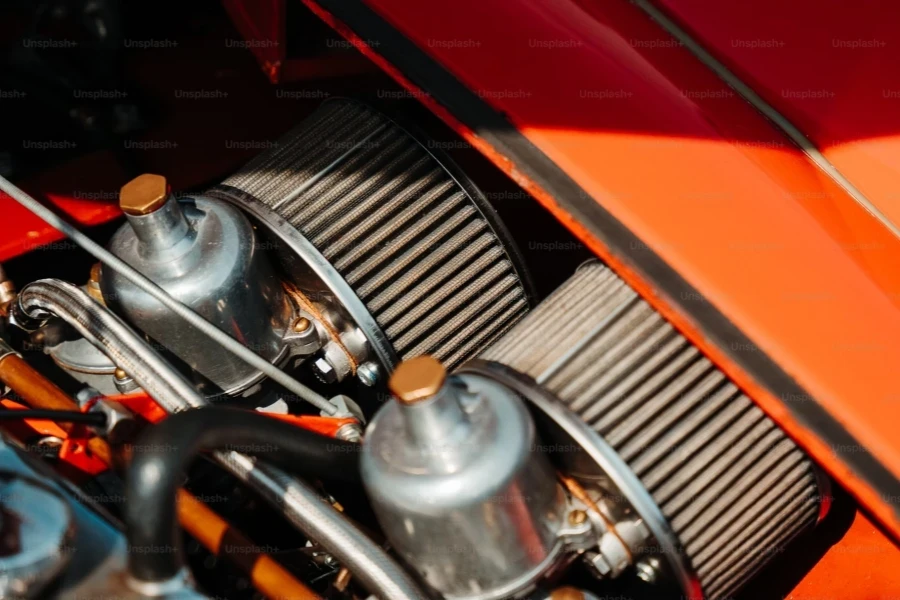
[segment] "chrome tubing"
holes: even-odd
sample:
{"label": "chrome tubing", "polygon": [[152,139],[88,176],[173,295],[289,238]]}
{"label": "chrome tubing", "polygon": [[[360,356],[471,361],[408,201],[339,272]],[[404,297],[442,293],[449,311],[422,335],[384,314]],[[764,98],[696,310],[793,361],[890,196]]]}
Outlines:
{"label": "chrome tubing", "polygon": [[301,383],[221,330],[172,296],[148,278],[98,244],[5,178],[0,175],[0,189],[21,205],[62,233],[106,266],[120,274],[133,284],[154,298],[178,316],[233,354],[246,362],[302,399],[312,404],[329,415],[337,413],[337,407],[319,394]]}
{"label": "chrome tubing", "polygon": [[[168,412],[176,412],[195,407],[206,406],[207,402],[183,375],[175,370],[164,358],[122,320],[108,309],[98,303],[77,286],[60,280],[46,279],[26,285],[18,296],[17,309],[25,318],[43,322],[53,314],[67,323],[92,344],[107,355],[115,365],[127,373]],[[21,316],[13,312],[17,319]]]}
{"label": "chrome tubing", "polygon": [[368,537],[306,484],[273,466],[261,463],[248,456],[233,451],[215,453],[216,460],[237,477],[251,485],[271,504],[282,508],[287,519],[309,538],[318,542],[357,578],[367,590],[383,600],[428,600],[435,597],[413,580],[410,576],[387,552]]}
{"label": "chrome tubing", "polygon": [[[271,504],[282,511],[285,517],[304,534],[317,542],[350,570],[370,592],[383,600],[426,600],[432,597],[392,558],[339,512],[321,499],[311,488],[277,468],[259,462],[248,456],[233,451],[215,453],[216,460],[231,473],[258,491]],[[209,405],[183,377],[123,321],[76,286],[57,280],[43,280],[27,285],[19,295],[18,306],[26,318],[44,320],[54,315],[64,320],[129,374],[168,412],[173,413]]]}

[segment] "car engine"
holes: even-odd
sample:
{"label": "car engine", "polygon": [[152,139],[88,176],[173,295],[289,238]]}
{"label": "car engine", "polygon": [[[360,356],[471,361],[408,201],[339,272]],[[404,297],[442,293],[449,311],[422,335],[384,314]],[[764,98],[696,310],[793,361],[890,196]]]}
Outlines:
{"label": "car engine", "polygon": [[4,179],[3,190],[60,230],[98,261],[80,284],[50,278],[14,282],[2,275],[4,334],[0,356],[5,428],[0,446],[1,597],[6,598],[350,598],[483,600],[601,598],[624,586],[643,597],[732,598],[777,554],[823,519],[829,511],[830,480],[736,384],[606,265],[595,258],[558,275],[564,282],[541,302],[513,234],[472,180],[420,132],[357,99],[329,99],[278,142],[221,183],[199,193],[175,193],[163,175],[145,174],[123,184],[118,201],[126,219],[103,245],[93,241]]}

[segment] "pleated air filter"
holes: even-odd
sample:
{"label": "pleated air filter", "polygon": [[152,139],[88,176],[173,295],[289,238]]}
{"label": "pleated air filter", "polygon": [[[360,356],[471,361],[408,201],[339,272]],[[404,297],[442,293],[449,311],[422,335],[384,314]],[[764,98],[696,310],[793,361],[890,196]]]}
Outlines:
{"label": "pleated air filter", "polygon": [[609,444],[637,476],[673,530],[707,598],[727,598],[798,533],[815,524],[819,514],[819,485],[814,465],[791,439],[716,367],[609,269],[594,261],[586,265],[480,358],[501,363],[539,382]]}
{"label": "pleated air filter", "polygon": [[528,298],[514,249],[505,244],[506,238],[478,191],[452,174],[426,148],[388,118],[361,103],[340,98],[326,102],[302,124],[279,141],[276,148],[260,156],[217,188],[218,192],[238,190],[267,205],[303,235],[339,273],[375,319],[401,360],[429,353],[452,367],[478,352],[522,318],[528,310]]}

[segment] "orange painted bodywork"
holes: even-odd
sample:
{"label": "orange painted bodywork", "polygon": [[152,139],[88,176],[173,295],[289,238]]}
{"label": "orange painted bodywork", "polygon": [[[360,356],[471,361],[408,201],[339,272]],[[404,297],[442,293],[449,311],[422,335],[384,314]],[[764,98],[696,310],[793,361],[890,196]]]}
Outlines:
{"label": "orange painted bodywork", "polygon": [[895,69],[900,59],[900,7],[895,1],[875,0],[864,2],[837,0],[824,4],[818,0],[756,0],[752,2],[715,2],[708,0],[654,0],[731,70],[800,129],[847,178],[893,223],[900,225],[900,194],[896,191],[900,173],[900,89]]}
{"label": "orange painted bodywork", "polygon": [[[104,189],[104,181],[127,181],[127,176],[116,164],[108,153],[96,153],[62,165],[48,175],[44,174],[18,183],[28,192],[44,199],[61,214],[67,215],[71,222],[85,228],[98,226],[122,215],[117,203],[118,189]],[[57,230],[4,194],[0,192],[0,218],[4,227],[3,234],[0,238],[0,262],[36,250],[70,250],[75,247]]]}
{"label": "orange painted bodywork", "polygon": [[900,598],[900,551],[861,513],[857,513],[850,528],[840,541],[829,549],[814,567],[784,600],[886,600]]}

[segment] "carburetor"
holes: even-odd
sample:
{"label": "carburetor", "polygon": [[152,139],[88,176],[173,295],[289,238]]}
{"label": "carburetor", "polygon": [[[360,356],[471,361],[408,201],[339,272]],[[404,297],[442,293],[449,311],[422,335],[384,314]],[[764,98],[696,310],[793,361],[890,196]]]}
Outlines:
{"label": "carburetor", "polygon": [[[109,248],[114,254],[149,277],[173,296],[222,329],[230,333],[272,363],[283,364],[289,353],[294,311],[250,222],[236,207],[200,196],[180,201],[168,192],[165,178],[149,174],[138,177],[122,188],[119,201],[128,221],[111,240]],[[115,271],[101,271],[102,296],[110,307],[213,383],[229,396],[242,393],[262,378],[253,368],[223,348],[209,343],[203,334],[171,318],[167,308]]]}
{"label": "carburetor", "polygon": [[568,529],[567,516],[572,509],[549,461],[539,451],[534,423],[520,398],[492,381],[464,376],[447,378],[443,364],[426,355],[401,363],[390,379],[390,387],[397,400],[386,405],[369,425],[362,461],[363,478],[379,520],[393,546],[431,586],[448,598],[501,599],[528,588],[560,562]]}
{"label": "carburetor", "polygon": [[[161,175],[142,175],[121,189],[120,204],[128,220],[111,240],[108,249],[170,294],[271,363],[289,368],[301,360],[325,383],[337,383],[353,378],[370,387],[385,379],[399,360],[430,353],[452,366],[463,363],[517,322],[529,308],[530,282],[515,247],[479,190],[445,159],[433,153],[391,120],[358,101],[330,100],[276,145],[229,179],[204,194],[175,197]],[[88,290],[180,363],[208,396],[227,397],[254,394],[263,375],[183,322],[158,301],[111,269],[95,271]],[[57,363],[78,378],[108,394],[114,374],[117,391],[130,391],[128,376],[83,340],[60,344],[50,350]]]}

